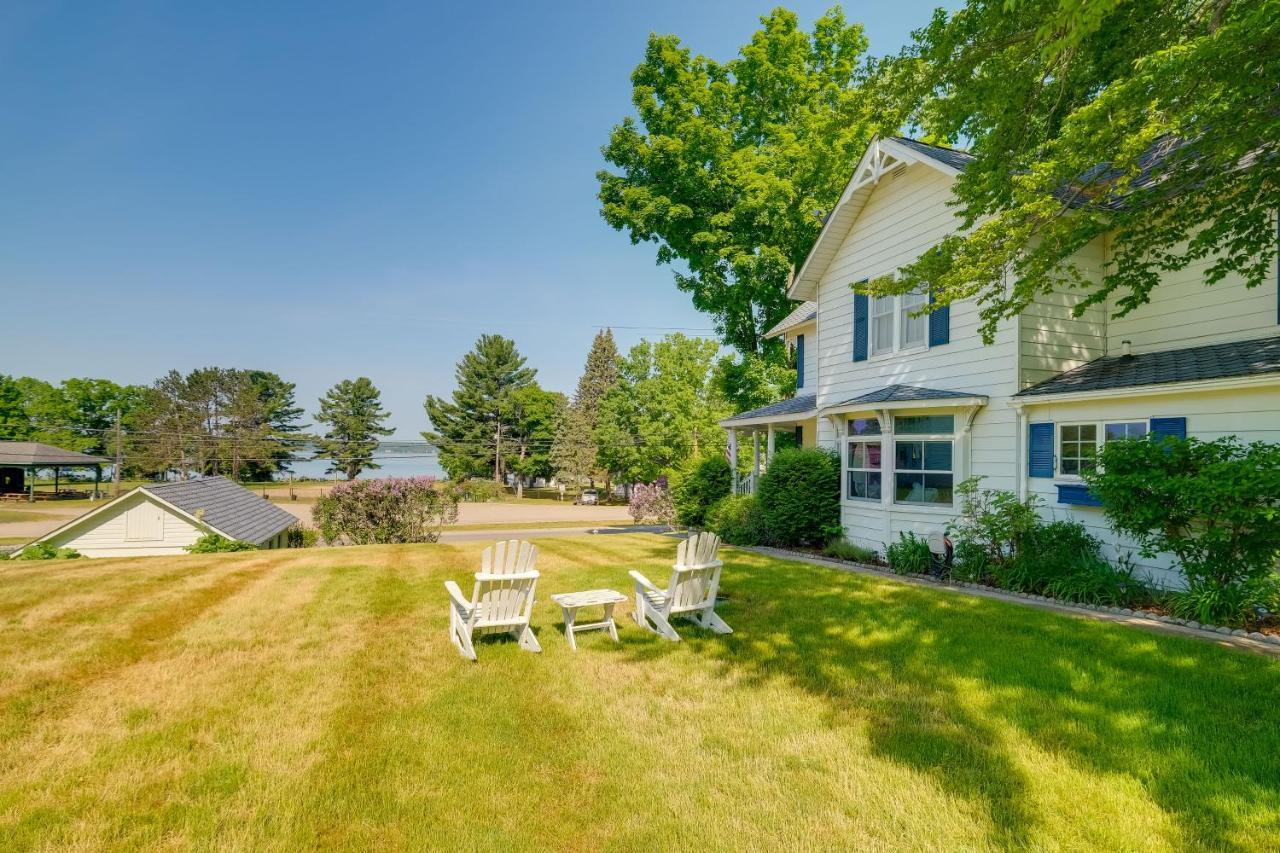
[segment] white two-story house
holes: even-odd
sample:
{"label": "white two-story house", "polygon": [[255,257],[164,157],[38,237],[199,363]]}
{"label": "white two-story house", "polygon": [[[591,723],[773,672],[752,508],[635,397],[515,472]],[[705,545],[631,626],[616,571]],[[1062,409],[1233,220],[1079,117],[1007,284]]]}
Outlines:
{"label": "white two-story house", "polygon": [[[957,513],[953,487],[968,476],[983,476],[984,486],[1040,496],[1046,516],[1078,518],[1113,550],[1128,552],[1162,584],[1177,584],[1166,560],[1144,560],[1111,531],[1081,479],[1105,441],[1151,433],[1280,442],[1280,298],[1274,271],[1262,286],[1248,289],[1240,279],[1204,285],[1204,263],[1167,276],[1150,303],[1118,319],[1113,304],[1094,306],[1077,319],[1071,308],[1087,294],[1078,290],[1041,297],[1018,318],[1001,322],[992,345],[984,345],[978,333],[978,305],[967,300],[918,318],[910,316],[929,296],[868,297],[854,292],[852,284],[894,273],[960,227],[951,201],[952,184],[971,159],[966,153],[896,137],[873,140],[790,288],[797,309],[771,331],[796,349],[798,390],[794,398],[725,420],[734,453],[748,435],[763,469],[778,431],[794,432],[807,445],[838,449],[843,466],[842,517],[848,539],[881,551],[903,531],[923,533],[944,527]],[[1079,261],[1099,282],[1112,256],[1105,237],[1083,249]]]}

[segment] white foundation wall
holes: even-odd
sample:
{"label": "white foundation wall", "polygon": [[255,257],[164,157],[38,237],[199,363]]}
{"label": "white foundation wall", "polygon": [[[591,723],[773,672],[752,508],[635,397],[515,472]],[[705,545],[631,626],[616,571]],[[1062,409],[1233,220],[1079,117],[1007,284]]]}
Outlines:
{"label": "white foundation wall", "polygon": [[[1139,421],[1157,417],[1186,417],[1187,436],[1208,440],[1234,435],[1244,442],[1261,441],[1280,444],[1280,381],[1263,386],[1233,390],[1186,392],[1163,395],[1119,397],[1113,399],[1028,406],[1026,410],[1028,421],[1053,423]],[[1112,531],[1100,508],[1069,506],[1058,503],[1057,483],[1079,483],[1069,478],[1030,478],[1026,480],[1028,493],[1038,496],[1043,502],[1041,514],[1047,519],[1070,519],[1079,521],[1104,543],[1106,555],[1113,560],[1126,555],[1157,584],[1169,588],[1183,585],[1182,574],[1172,568],[1172,561],[1167,555],[1151,558],[1143,557],[1134,543]],[[1058,452],[1058,432],[1055,428],[1055,460]]]}

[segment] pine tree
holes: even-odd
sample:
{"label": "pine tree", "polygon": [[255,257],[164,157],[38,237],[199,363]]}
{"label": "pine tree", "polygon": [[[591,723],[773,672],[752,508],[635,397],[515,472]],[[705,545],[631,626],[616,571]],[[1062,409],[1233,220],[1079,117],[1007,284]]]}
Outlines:
{"label": "pine tree", "polygon": [[584,371],[579,381],[573,403],[561,419],[552,450],[552,462],[558,475],[562,478],[580,482],[594,477],[600,470],[595,432],[599,419],[600,403],[606,394],[617,385],[619,355],[611,330],[606,328],[596,335],[588,355]]}
{"label": "pine tree", "polygon": [[329,430],[317,444],[317,457],[331,460],[329,471],[342,473],[351,481],[363,470],[380,468],[371,460],[378,445],[378,437],[390,435],[394,432],[383,425],[389,413],[381,409],[380,392],[368,378],[360,377],[355,380],[345,380],[332,387],[320,400],[316,420],[329,426]]}
{"label": "pine tree", "polygon": [[517,350],[514,341],[498,335],[482,335],[471,352],[466,353],[455,369],[457,386],[451,401],[428,395],[423,405],[434,431],[425,431],[422,436],[438,448],[441,464],[452,480],[491,473],[494,481],[503,482],[505,447],[512,426],[510,400],[513,393],[533,383],[537,371],[525,366],[526,360]]}

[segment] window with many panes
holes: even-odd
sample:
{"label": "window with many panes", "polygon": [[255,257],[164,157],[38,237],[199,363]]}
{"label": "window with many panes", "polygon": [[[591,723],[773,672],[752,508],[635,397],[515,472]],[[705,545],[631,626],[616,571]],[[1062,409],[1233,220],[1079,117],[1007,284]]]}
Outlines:
{"label": "window with many panes", "polygon": [[953,499],[954,480],[953,463],[953,447],[954,417],[950,415],[927,415],[923,416],[901,416],[894,419],[895,442],[894,465],[894,500],[901,503],[912,503],[950,505]]}
{"label": "window with many panes", "polygon": [[848,437],[846,455],[846,493],[849,500],[880,500],[882,481],[882,453],[881,428],[876,418],[856,418],[848,420]]}
{"label": "window with many panes", "polygon": [[1064,424],[1059,425],[1058,472],[1060,476],[1077,477],[1096,469],[1098,453],[1104,443],[1124,439],[1145,437],[1148,430],[1147,421],[1119,421],[1115,422],[1095,422]]}
{"label": "window with many panes", "polygon": [[928,295],[911,293],[898,296],[881,296],[872,298],[870,310],[870,351],[872,355],[886,354],[898,350],[914,349],[926,346],[928,337],[928,314],[917,317],[910,316],[928,303]]}

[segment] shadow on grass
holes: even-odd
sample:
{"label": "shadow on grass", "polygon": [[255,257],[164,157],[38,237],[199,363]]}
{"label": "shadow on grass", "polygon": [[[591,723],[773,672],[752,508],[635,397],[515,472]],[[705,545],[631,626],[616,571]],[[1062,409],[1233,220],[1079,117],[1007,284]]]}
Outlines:
{"label": "shadow on grass", "polygon": [[[625,643],[622,652],[639,661],[689,652],[717,662],[723,675],[749,683],[784,679],[826,702],[830,726],[865,724],[875,753],[930,776],[943,788],[984,808],[993,822],[998,846],[1034,846],[1037,819],[1014,741],[1019,735],[1089,771],[1132,776],[1181,829],[1186,842],[1218,849],[1251,844],[1249,833],[1280,834],[1280,669],[1273,661],[1183,638],[1152,635],[1133,629],[749,554],[728,552],[722,586],[730,597],[719,610],[736,632],[723,637],[680,623],[684,643]],[[657,545],[655,560],[670,557]]]}

